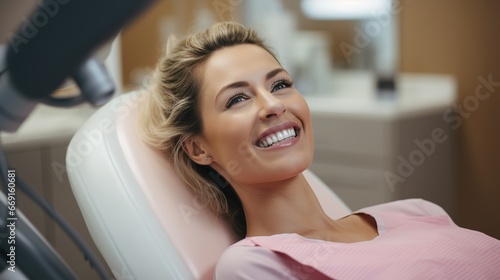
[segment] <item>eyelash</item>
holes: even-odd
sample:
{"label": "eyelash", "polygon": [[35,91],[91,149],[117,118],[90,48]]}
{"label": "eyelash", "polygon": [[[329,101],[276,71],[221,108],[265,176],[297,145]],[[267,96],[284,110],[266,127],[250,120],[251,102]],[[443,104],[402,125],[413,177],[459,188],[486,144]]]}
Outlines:
{"label": "eyelash", "polygon": [[[277,86],[280,85],[284,85],[286,89],[287,88],[292,87],[293,85],[293,81],[290,80],[286,78],[280,78],[279,80],[275,82],[272,86],[272,90],[273,89]],[[273,90],[272,92],[274,92]]]}
{"label": "eyelash", "polygon": [[244,100],[249,99],[242,93],[238,93],[234,95],[227,101],[229,102],[227,102],[225,107],[228,109],[235,104],[234,101],[239,98],[241,98],[239,97],[246,99]]}
{"label": "eyelash", "polygon": [[[290,80],[285,78],[280,78],[279,80],[274,83],[273,84],[271,88],[272,93],[276,91],[282,89],[277,89],[275,90],[276,87],[280,85],[284,85],[284,88],[289,88],[293,86],[293,81]],[[226,109],[228,109],[238,102],[234,102],[239,98],[248,99],[248,97],[243,93],[237,93],[230,98],[226,104]]]}

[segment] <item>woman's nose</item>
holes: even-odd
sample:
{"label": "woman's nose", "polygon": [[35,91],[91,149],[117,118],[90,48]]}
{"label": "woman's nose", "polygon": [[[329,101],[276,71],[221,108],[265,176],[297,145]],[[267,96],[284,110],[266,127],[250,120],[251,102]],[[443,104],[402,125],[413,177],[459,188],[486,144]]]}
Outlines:
{"label": "woman's nose", "polygon": [[259,95],[260,102],[257,102],[260,104],[259,117],[263,120],[281,116],[286,110],[286,107],[282,100],[278,98],[273,94],[266,90],[261,92]]}

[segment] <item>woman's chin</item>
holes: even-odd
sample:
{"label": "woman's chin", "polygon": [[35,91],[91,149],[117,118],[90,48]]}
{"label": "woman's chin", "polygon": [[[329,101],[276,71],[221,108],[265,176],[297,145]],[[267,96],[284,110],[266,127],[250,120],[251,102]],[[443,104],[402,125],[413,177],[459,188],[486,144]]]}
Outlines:
{"label": "woman's chin", "polygon": [[307,169],[310,165],[311,161],[306,159],[302,157],[303,158],[296,158],[281,162],[274,162],[274,164],[266,166],[260,169],[259,172],[255,172],[255,174],[250,174],[248,172],[246,178],[241,178],[249,184],[264,184],[272,182],[277,182],[291,179],[299,175]]}

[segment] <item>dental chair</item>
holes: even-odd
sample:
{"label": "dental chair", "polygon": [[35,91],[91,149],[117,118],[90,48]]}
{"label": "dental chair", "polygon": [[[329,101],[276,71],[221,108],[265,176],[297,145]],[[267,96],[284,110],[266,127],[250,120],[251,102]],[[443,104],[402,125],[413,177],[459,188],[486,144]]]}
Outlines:
{"label": "dental chair", "polygon": [[[133,92],[116,97],[92,115],[73,137],[67,151],[66,164],[71,186],[93,240],[117,279],[151,280],[158,279],[212,279],[215,265],[219,257],[227,247],[237,241],[230,228],[222,219],[217,219],[186,187],[173,170],[169,162],[158,152],[141,143],[137,128],[138,106],[141,101],[141,93]],[[322,206],[328,215],[335,219],[347,215],[351,211],[340,198],[307,169],[304,174],[314,190]]]}

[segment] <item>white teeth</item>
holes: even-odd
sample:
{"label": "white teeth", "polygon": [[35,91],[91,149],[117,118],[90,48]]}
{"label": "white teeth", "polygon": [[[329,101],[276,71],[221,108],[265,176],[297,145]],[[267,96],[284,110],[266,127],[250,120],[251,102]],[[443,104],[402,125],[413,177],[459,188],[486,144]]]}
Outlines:
{"label": "white teeth", "polygon": [[290,129],[285,129],[268,136],[264,139],[260,141],[258,145],[263,148],[271,146],[276,143],[284,140],[296,137],[296,134],[294,129],[292,128],[288,128]]}
{"label": "white teeth", "polygon": [[277,132],[276,134],[278,139],[278,141],[282,141],[284,138],[283,134],[281,132]]}
{"label": "white teeth", "polygon": [[284,130],[283,133],[283,137],[286,138],[290,137],[289,130]]}

